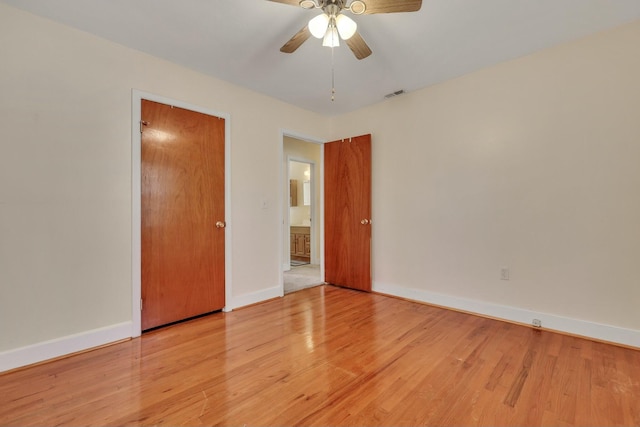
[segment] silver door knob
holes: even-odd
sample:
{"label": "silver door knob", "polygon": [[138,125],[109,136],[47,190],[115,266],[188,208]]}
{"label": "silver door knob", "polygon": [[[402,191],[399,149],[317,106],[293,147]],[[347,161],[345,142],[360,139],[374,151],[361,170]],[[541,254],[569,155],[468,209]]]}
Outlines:
{"label": "silver door knob", "polygon": [[225,228],[226,224],[225,222],[221,221],[217,221],[215,225],[216,225],[217,228]]}
{"label": "silver door knob", "polygon": [[369,222],[370,221],[366,219],[362,219],[364,220],[361,220],[361,224],[363,225],[367,225]]}

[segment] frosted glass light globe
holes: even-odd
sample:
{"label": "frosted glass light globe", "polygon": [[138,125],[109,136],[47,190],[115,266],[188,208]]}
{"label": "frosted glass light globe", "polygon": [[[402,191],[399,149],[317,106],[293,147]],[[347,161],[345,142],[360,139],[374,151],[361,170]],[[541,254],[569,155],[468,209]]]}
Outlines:
{"label": "frosted glass light globe", "polygon": [[323,46],[330,47],[339,47],[339,39],[338,32],[335,26],[330,26],[325,35],[323,41]]}
{"label": "frosted glass light globe", "polygon": [[315,17],[309,21],[308,27],[311,33],[314,37],[319,39],[323,37],[327,31],[327,29],[329,22],[329,16],[324,13]]}
{"label": "frosted glass light globe", "polygon": [[357,25],[355,21],[345,15],[341,14],[336,17],[336,23],[337,29],[340,35],[343,40],[347,40],[352,37],[355,33],[357,29]]}

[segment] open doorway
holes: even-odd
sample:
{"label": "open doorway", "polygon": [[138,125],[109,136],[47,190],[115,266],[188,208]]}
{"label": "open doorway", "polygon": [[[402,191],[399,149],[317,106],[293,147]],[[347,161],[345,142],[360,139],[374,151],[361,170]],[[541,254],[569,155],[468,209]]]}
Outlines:
{"label": "open doorway", "polygon": [[283,142],[286,204],[284,208],[283,233],[284,248],[283,261],[283,292],[288,293],[318,285],[323,283],[321,269],[323,246],[321,240],[322,229],[321,220],[321,194],[320,187],[321,179],[322,145],[305,141],[284,135]]}
{"label": "open doorway", "polygon": [[311,191],[313,186],[312,177],[313,163],[305,161],[289,160],[288,164],[289,170],[289,216],[290,238],[290,266],[294,267],[311,264],[311,254],[313,245],[311,239],[311,226],[314,215]]}

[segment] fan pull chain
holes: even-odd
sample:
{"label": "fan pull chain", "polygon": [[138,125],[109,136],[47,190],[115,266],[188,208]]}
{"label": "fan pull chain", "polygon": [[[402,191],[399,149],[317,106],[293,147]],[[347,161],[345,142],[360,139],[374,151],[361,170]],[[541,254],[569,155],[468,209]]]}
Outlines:
{"label": "fan pull chain", "polygon": [[332,45],[331,50],[331,76],[332,84],[331,97],[331,101],[334,102],[335,100],[335,86],[334,65],[334,48]]}

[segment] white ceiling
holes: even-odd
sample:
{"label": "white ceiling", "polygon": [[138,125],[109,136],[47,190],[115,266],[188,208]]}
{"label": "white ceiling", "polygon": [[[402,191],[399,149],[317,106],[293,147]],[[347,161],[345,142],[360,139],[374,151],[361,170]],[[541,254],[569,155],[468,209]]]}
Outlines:
{"label": "white ceiling", "polygon": [[334,51],[336,99],[331,102],[331,48],[321,47],[321,41],[312,37],[293,54],[280,53],[279,48],[319,12],[263,0],[0,0],[4,3],[48,18],[133,48],[325,115],[337,115],[384,100],[384,95],[401,89],[412,91],[557,44],[640,19],[640,0],[424,0],[420,12],[353,16],[361,34],[374,52],[369,58],[358,61],[344,43]]}

